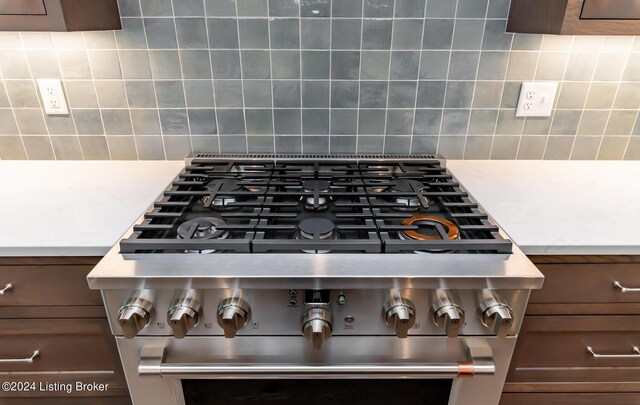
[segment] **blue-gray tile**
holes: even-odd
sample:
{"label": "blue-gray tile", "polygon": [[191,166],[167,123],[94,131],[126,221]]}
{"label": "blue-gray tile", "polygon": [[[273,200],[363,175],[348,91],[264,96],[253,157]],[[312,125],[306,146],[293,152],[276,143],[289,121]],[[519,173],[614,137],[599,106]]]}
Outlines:
{"label": "blue-gray tile", "polygon": [[268,134],[271,135],[274,133],[274,129],[272,119],[272,112],[268,109],[245,109],[246,125],[246,132],[250,135],[264,135]]}
{"label": "blue-gray tile", "polygon": [[248,153],[247,140],[247,136],[232,135],[234,136],[219,136],[220,144],[220,152],[237,153]]}
{"label": "blue-gray tile", "polygon": [[194,107],[207,108],[212,108],[216,105],[214,103],[212,82],[209,80],[190,80],[184,81],[185,97],[186,97],[187,107],[194,108]]}
{"label": "blue-gray tile", "polygon": [[443,114],[442,123],[441,134],[448,134],[452,135],[461,134],[466,134],[470,115],[470,110],[466,110],[462,109],[454,110],[445,109]]}
{"label": "blue-gray tile", "polygon": [[483,31],[485,27],[485,20],[465,20],[455,25],[452,47],[453,49],[464,50],[479,50],[482,45],[482,41]]}
{"label": "blue-gray tile", "polygon": [[483,50],[508,50],[511,45],[513,34],[506,32],[506,20],[487,20],[486,22],[482,47]]}
{"label": "blue-gray tile", "polygon": [[439,137],[437,136],[414,136],[412,142],[412,146],[411,153],[430,154],[435,155],[437,152]]}
{"label": "blue-gray tile", "polygon": [[495,133],[499,110],[483,109],[473,109],[471,115],[469,125],[468,133],[476,135],[492,135]]}
{"label": "blue-gray tile", "polygon": [[420,63],[420,51],[392,51],[391,56],[390,79],[393,80],[416,80],[418,76],[418,71]]}
{"label": "blue-gray tile", "polygon": [[209,41],[209,47],[215,49],[238,49],[237,21],[235,19],[219,18],[207,18]]}
{"label": "blue-gray tile", "polygon": [[39,108],[40,105],[34,82],[30,81],[18,81],[8,80],[4,82],[10,102],[13,108]]}
{"label": "blue-gray tile", "polygon": [[487,13],[487,17],[492,18],[507,18],[509,10],[510,0],[490,0]]}
{"label": "blue-gray tile", "polygon": [[185,49],[201,49],[208,48],[206,23],[204,18],[177,18],[175,21],[178,44],[179,47]]}
{"label": "blue-gray tile", "polygon": [[160,135],[160,126],[158,110],[154,109],[131,109],[130,113],[131,117],[134,134],[139,135]]}
{"label": "blue-gray tile", "polygon": [[100,50],[92,50],[87,52],[91,69],[94,79],[121,79],[122,77],[119,58],[116,51]]}
{"label": "blue-gray tile", "polygon": [[416,135],[438,135],[440,132],[442,113],[442,109],[417,109],[415,115],[415,120],[413,134]]}
{"label": "blue-gray tile", "polygon": [[172,16],[173,12],[171,0],[140,0],[143,15],[149,17],[163,17]]}
{"label": "blue-gray tile", "polygon": [[330,136],[303,136],[302,139],[302,149],[303,153],[318,154],[328,154],[330,150]]}
{"label": "blue-gray tile", "polygon": [[331,108],[356,108],[358,105],[358,88],[359,84],[358,81],[331,81]]}
{"label": "blue-gray tile", "polygon": [[475,80],[477,74],[477,70],[480,53],[478,52],[455,51],[451,53],[451,58],[448,78],[451,80]]}
{"label": "blue-gray tile", "polygon": [[191,138],[193,152],[219,152],[219,147],[218,143],[219,137],[217,136],[199,136],[193,135]]}
{"label": "blue-gray tile", "polygon": [[0,159],[7,160],[25,160],[28,158],[25,151],[21,137],[17,136],[4,136],[0,138]]}
{"label": "blue-gray tile", "polygon": [[173,8],[175,16],[182,16],[197,17],[205,15],[204,4],[203,0],[173,0]]}
{"label": "blue-gray tile", "polygon": [[559,110],[555,112],[552,126],[550,132],[551,135],[575,135],[577,131],[580,120],[581,115],[581,111],[573,110]]}
{"label": "blue-gray tile", "polygon": [[334,135],[357,135],[358,115],[357,110],[353,109],[337,109],[331,111],[330,133]]}
{"label": "blue-gray tile", "polygon": [[301,74],[302,79],[328,79],[330,74],[330,51],[301,51],[301,58],[302,56],[301,67],[302,71]]}
{"label": "blue-gray tile", "polygon": [[411,135],[413,131],[413,122],[414,114],[413,110],[387,110],[386,135]]}
{"label": "blue-gray tile", "polygon": [[356,152],[357,136],[330,136],[330,151],[333,153],[351,154]]}
{"label": "blue-gray tile", "polygon": [[153,82],[151,81],[126,81],[125,85],[128,102],[130,108],[152,108],[156,107],[156,103]]}
{"label": "blue-gray tile", "polygon": [[395,20],[393,28],[393,49],[420,49],[422,41],[423,19],[408,19],[406,20]]}
{"label": "blue-gray tile", "polygon": [[156,95],[159,108],[185,108],[185,97],[182,82],[180,81],[155,81],[155,87]]}
{"label": "blue-gray tile", "polygon": [[138,17],[141,15],[140,2],[139,0],[118,0],[118,5],[121,17]]}
{"label": "blue-gray tile", "polygon": [[100,108],[128,108],[124,85],[122,81],[109,81],[95,81],[94,84],[96,88],[96,92]]}
{"label": "blue-gray tile", "polygon": [[85,160],[109,160],[110,158],[108,147],[105,136],[84,136],[79,138],[79,140],[83,155]]}
{"label": "blue-gray tile", "polygon": [[101,118],[100,110],[96,109],[81,109],[72,111],[78,134],[83,135],[95,135],[104,134],[104,130]]}
{"label": "blue-gray tile", "polygon": [[265,18],[268,14],[268,0],[236,0],[238,16],[247,17],[260,16]]}
{"label": "blue-gray tile", "polygon": [[[242,50],[242,74],[244,79],[270,79],[270,58],[269,51],[255,50]],[[214,78],[216,75],[214,69]]]}
{"label": "blue-gray tile", "polygon": [[359,104],[360,108],[385,108],[387,99],[388,82],[380,81],[360,81],[360,99]]}
{"label": "blue-gray tile", "polygon": [[338,1],[332,1],[332,17],[362,17],[363,5],[363,0],[342,0]]}
{"label": "blue-gray tile", "polygon": [[500,110],[498,115],[498,119],[495,131],[496,135],[519,135],[522,133],[525,119],[521,117],[516,117],[514,110]]}
{"label": "blue-gray tile", "polygon": [[392,21],[388,20],[365,19],[363,27],[362,49],[368,49],[387,50],[391,48],[392,26]]}
{"label": "blue-gray tile", "polygon": [[217,115],[219,127],[219,134],[245,134],[245,130],[244,115],[242,109],[226,109],[222,110],[217,110]]}
{"label": "blue-gray tile", "polygon": [[300,32],[301,40],[301,45],[303,49],[330,49],[331,27],[330,21],[325,19],[303,19],[300,23],[301,34]]}
{"label": "blue-gray tile", "polygon": [[56,54],[54,50],[27,50],[26,53],[29,65],[34,79],[44,78],[55,79],[59,79],[62,77],[60,71]]}
{"label": "blue-gray tile", "polygon": [[469,136],[466,143],[464,159],[489,159],[493,142],[493,138],[486,136]]}
{"label": "blue-gray tile", "polygon": [[388,80],[390,71],[390,51],[362,51],[361,56],[361,80]]}
{"label": "blue-gray tile", "polygon": [[394,5],[394,0],[364,0],[364,16],[368,18],[389,18],[393,17]]}
{"label": "blue-gray tile", "polygon": [[188,114],[189,124],[192,134],[204,135],[213,134],[217,134],[216,118],[216,114],[215,110],[211,109],[187,109]]}
{"label": "blue-gray tile", "polygon": [[236,7],[235,0],[205,0],[205,9],[207,16],[216,17],[229,17],[236,16]]}
{"label": "blue-gray tile", "polygon": [[45,115],[45,119],[48,130],[50,135],[76,135],[76,130],[74,124],[73,117],[69,115],[70,116],[53,116]]}
{"label": "blue-gray tile", "polygon": [[11,109],[0,109],[0,135],[18,135],[18,128],[15,120],[14,115]]}
{"label": "blue-gray tile", "polygon": [[329,134],[329,109],[302,109],[302,134],[321,135],[325,135]]}
{"label": "blue-gray tile", "polygon": [[[57,160],[82,160],[82,153],[79,141],[77,136],[57,136],[55,137],[51,137],[51,141]],[[138,157],[134,154],[130,159],[134,160]]]}
{"label": "blue-gray tile", "polygon": [[187,120],[187,111],[184,109],[159,109],[161,127],[163,135],[172,135],[189,134],[189,126]]}
{"label": "blue-gray tile", "polygon": [[449,64],[450,55],[450,51],[423,51],[422,53],[419,76],[420,79],[447,79]]}
{"label": "blue-gray tile", "polygon": [[115,31],[115,38],[118,49],[147,49],[143,21],[141,18],[122,18],[122,31]]}
{"label": "blue-gray tile", "polygon": [[417,82],[413,81],[393,81],[389,83],[388,108],[412,108],[415,106],[416,96],[416,90]]}
{"label": "blue-gray tile", "polygon": [[[94,87],[94,83],[90,81],[65,81],[64,86],[64,91],[65,91],[69,107],[74,108],[98,108],[98,103],[96,91]],[[36,104],[31,107],[39,107],[35,99]],[[12,83],[6,82],[7,87]]]}
{"label": "blue-gray tile", "polygon": [[510,53],[501,51],[492,51],[486,52],[484,51],[481,53],[478,70],[478,80],[504,80]]}
{"label": "blue-gray tile", "polygon": [[450,19],[426,19],[425,23],[423,41],[423,49],[450,49],[452,44],[453,34],[454,20]]}
{"label": "blue-gray tile", "polygon": [[91,79],[91,72],[87,52],[80,50],[62,50],[57,52],[60,64],[62,76],[65,79]]}
{"label": "blue-gray tile", "polygon": [[427,2],[426,13],[426,17],[443,18],[451,18],[455,17],[455,14],[457,3],[456,1],[446,0],[430,0]]}
{"label": "blue-gray tile", "polygon": [[425,14],[425,6],[426,0],[396,0],[395,7],[395,11],[394,16],[402,18],[423,18]]}
{"label": "blue-gray tile", "polygon": [[146,33],[148,46],[149,49],[172,49],[177,48],[176,32],[176,28],[174,25],[174,20],[162,18],[144,18],[144,25]]}
{"label": "blue-gray tile", "polygon": [[360,71],[360,51],[332,51],[331,58],[331,79],[358,79]]}
{"label": "blue-gray tile", "polygon": [[473,96],[474,86],[474,82],[468,81],[464,81],[460,82],[448,82],[446,91],[445,108],[470,108]]}
{"label": "blue-gray tile", "polygon": [[457,18],[485,18],[487,13],[488,0],[458,0],[458,6],[456,14]]}
{"label": "blue-gray tile", "polygon": [[271,47],[274,49],[298,49],[300,46],[299,21],[296,19],[280,19],[276,18],[269,21],[270,27]]}
{"label": "blue-gray tile", "polygon": [[[240,52],[236,50],[213,50],[211,53],[211,66],[214,79],[241,79],[241,73]],[[244,57],[245,52],[250,53],[263,52],[261,51],[243,51],[243,64],[251,64],[251,57],[249,56],[245,62]],[[243,78],[254,78],[250,75]]]}
{"label": "blue-gray tile", "polygon": [[211,79],[211,71],[210,52],[207,50],[180,50],[179,54],[182,69],[183,79]]}
{"label": "blue-gray tile", "polygon": [[332,21],[332,42],[331,47],[334,49],[360,49],[362,28],[362,19],[336,19]]}
{"label": "blue-gray tile", "polygon": [[384,137],[376,136],[358,136],[357,153],[363,154],[368,153],[384,153]]}
{"label": "blue-gray tile", "polygon": [[440,137],[437,154],[438,154],[448,159],[463,159],[464,155],[464,149],[466,142],[466,137],[462,136],[447,136],[445,137]]}
{"label": "blue-gray tile", "polygon": [[391,154],[408,154],[411,149],[411,136],[391,136],[386,138],[384,148],[384,153]]}
{"label": "blue-gray tile", "polygon": [[300,107],[301,102],[300,97],[300,81],[283,80],[273,81],[273,99],[274,107],[279,108],[285,108]]}
{"label": "blue-gray tile", "polygon": [[520,142],[521,136],[495,136],[493,144],[490,159],[511,160],[517,158],[517,152],[518,146]]}
{"label": "blue-gray tile", "polygon": [[91,49],[112,50],[116,48],[114,32],[110,31],[88,31],[83,33],[87,49]]}
{"label": "blue-gray tile", "polygon": [[302,153],[302,143],[303,137],[299,136],[287,136],[275,136],[275,151],[278,153]]}
{"label": "blue-gray tile", "polygon": [[269,0],[268,4],[269,10],[269,16],[274,17],[299,17],[299,2],[296,0]]}
{"label": "blue-gray tile", "polygon": [[165,149],[162,137],[140,136],[134,137],[136,146],[140,160],[163,160],[166,158],[165,153]]}
{"label": "blue-gray tile", "polygon": [[373,110],[361,109],[359,113],[359,134],[374,135],[384,135],[385,131],[386,115],[385,110],[377,109]]}
{"label": "blue-gray tile", "polygon": [[122,74],[124,79],[147,79],[151,78],[151,71],[148,52],[144,51],[132,50],[134,51],[119,51]]}
{"label": "blue-gray tile", "polygon": [[420,81],[418,86],[417,107],[428,108],[442,108],[444,104],[444,98],[445,94],[446,82],[442,81]]}
{"label": "blue-gray tile", "polygon": [[269,49],[269,35],[268,20],[264,19],[242,19],[238,21],[239,36],[240,42],[240,47],[244,49],[250,48],[261,49]]}
{"label": "blue-gray tile", "polygon": [[181,79],[182,77],[178,51],[176,50],[153,50],[149,52],[149,58],[152,76],[155,79]]}
{"label": "blue-gray tile", "polygon": [[285,134],[292,134],[297,135],[302,133],[301,124],[301,111],[298,109],[275,109],[274,112],[274,121],[275,133],[276,135]]}
{"label": "blue-gray tile", "polygon": [[272,71],[272,79],[300,79],[300,51],[281,50],[283,51],[276,50],[271,51]]}
{"label": "blue-gray tile", "polygon": [[247,151],[250,153],[271,153],[275,152],[275,137],[272,135],[261,135],[257,136],[247,136]]}
{"label": "blue-gray tile", "polygon": [[271,81],[267,80],[250,80],[243,83],[245,107],[272,107]]}
{"label": "blue-gray tile", "polygon": [[189,137],[179,136],[164,136],[163,138],[165,147],[166,157],[167,160],[183,160],[186,156],[192,152],[191,143]]}
{"label": "blue-gray tile", "polygon": [[302,108],[329,108],[329,81],[302,81]]}
{"label": "blue-gray tile", "polygon": [[331,0],[300,0],[300,12],[302,17],[329,17],[331,12]]}
{"label": "blue-gray tile", "polygon": [[133,134],[129,111],[125,109],[118,109],[114,110],[108,109],[102,109],[101,111],[104,124],[105,133],[108,135],[129,135]]}
{"label": "blue-gray tile", "polygon": [[215,99],[217,107],[242,107],[243,103],[242,82],[239,80],[215,80],[214,83]]}

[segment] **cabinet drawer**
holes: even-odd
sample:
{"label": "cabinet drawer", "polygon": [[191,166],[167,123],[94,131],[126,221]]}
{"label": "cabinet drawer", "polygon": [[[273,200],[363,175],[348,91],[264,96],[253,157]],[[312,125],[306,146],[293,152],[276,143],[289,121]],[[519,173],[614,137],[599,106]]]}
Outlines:
{"label": "cabinet drawer", "polygon": [[613,285],[616,280],[624,287],[640,287],[640,263],[603,263],[599,264],[536,264],[545,277],[543,289],[532,291],[529,302],[531,304],[550,304],[567,303],[576,304],[580,303],[587,304],[614,303],[635,303],[640,302],[640,292],[631,292],[623,293]]}
{"label": "cabinet drawer", "polygon": [[[38,389],[27,392],[0,392],[0,397],[27,396],[97,396],[102,395],[111,396],[126,395],[126,386],[120,366],[114,339],[110,333],[107,319],[38,319],[36,320],[0,320],[0,360],[0,371],[3,375],[3,381],[9,381],[35,383]],[[108,384],[106,391],[78,392],[74,389],[71,393],[58,390],[44,392],[39,389],[41,383],[75,383],[75,381]],[[5,362],[10,359],[18,360],[31,357],[36,349],[40,354],[30,362]]]}
{"label": "cabinet drawer", "polygon": [[58,306],[75,305],[79,306],[96,305],[103,305],[98,291],[89,289],[86,279],[87,274],[91,271],[92,266],[0,266],[0,289],[10,284],[14,287],[0,296],[0,307],[15,306]]}
{"label": "cabinet drawer", "polygon": [[0,14],[5,15],[42,15],[46,14],[46,8],[45,10],[44,0],[22,0],[18,1],[14,0],[0,0]]}
{"label": "cabinet drawer", "polygon": [[[511,383],[539,383],[543,382],[572,383],[633,383],[639,385],[640,367],[640,354],[634,353],[633,348],[640,347],[640,316],[526,316],[516,346],[507,381]],[[626,355],[626,357],[611,357],[596,358],[586,350],[590,346],[595,353],[607,355]],[[590,387],[586,384],[584,389],[589,391]]]}

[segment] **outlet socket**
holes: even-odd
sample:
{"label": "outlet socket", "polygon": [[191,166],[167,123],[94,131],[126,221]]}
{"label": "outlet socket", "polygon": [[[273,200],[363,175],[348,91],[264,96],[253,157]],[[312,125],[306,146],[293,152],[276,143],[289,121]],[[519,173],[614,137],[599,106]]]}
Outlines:
{"label": "outlet socket", "polygon": [[521,88],[518,105],[516,113],[516,117],[549,117],[552,112],[557,91],[558,86],[558,82],[524,82]]}
{"label": "outlet socket", "polygon": [[38,82],[39,89],[45,111],[47,115],[68,115],[69,113],[63,89],[60,80],[54,79],[39,79]]}

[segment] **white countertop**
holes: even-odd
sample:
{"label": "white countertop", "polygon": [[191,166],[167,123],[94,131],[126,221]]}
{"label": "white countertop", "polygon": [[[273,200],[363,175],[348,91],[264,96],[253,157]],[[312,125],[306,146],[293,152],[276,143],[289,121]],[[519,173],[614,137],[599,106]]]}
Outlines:
{"label": "white countertop", "polygon": [[165,161],[159,162],[132,161],[0,161],[0,256],[103,256],[154,200],[184,166],[184,161]]}
{"label": "white countertop", "polygon": [[628,161],[448,161],[447,166],[454,175],[526,254],[640,254],[640,162]]}
{"label": "white countertop", "polygon": [[[578,161],[448,161],[447,166],[492,217],[527,254],[640,254],[640,162]],[[0,161],[0,256],[102,255],[110,248],[156,198],[184,166],[182,161],[156,162],[134,161],[100,162],[44,161]]]}

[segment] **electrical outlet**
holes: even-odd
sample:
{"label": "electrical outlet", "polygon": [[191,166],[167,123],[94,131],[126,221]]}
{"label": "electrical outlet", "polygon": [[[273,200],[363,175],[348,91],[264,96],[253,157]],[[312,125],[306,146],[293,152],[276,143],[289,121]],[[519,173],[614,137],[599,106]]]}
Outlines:
{"label": "electrical outlet", "polygon": [[68,109],[63,89],[60,80],[56,79],[39,79],[38,84],[44,108],[47,115],[68,115]]}
{"label": "electrical outlet", "polygon": [[552,111],[558,87],[558,82],[524,82],[521,87],[518,105],[516,113],[516,117],[549,117]]}

